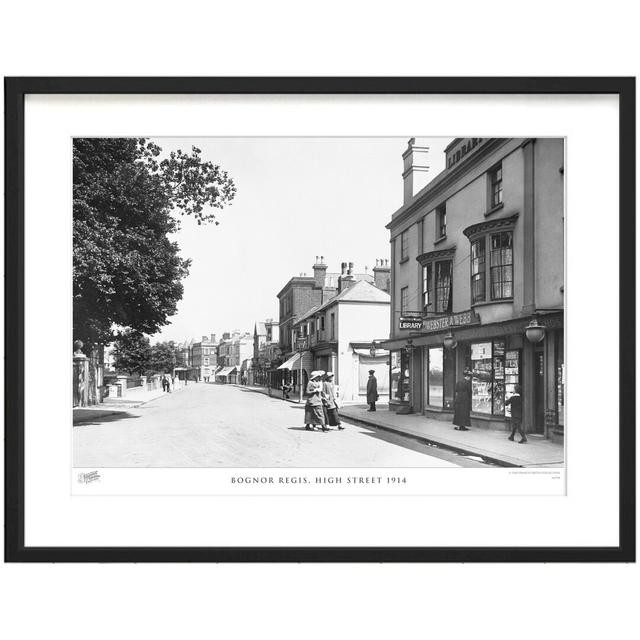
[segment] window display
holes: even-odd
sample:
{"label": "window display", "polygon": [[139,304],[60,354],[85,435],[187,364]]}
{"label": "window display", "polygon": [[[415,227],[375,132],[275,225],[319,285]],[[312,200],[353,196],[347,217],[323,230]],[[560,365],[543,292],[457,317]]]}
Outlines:
{"label": "window display", "polygon": [[471,344],[472,393],[472,412],[490,414],[498,416],[510,416],[510,408],[504,403],[515,392],[515,385],[519,383],[519,351],[505,349],[505,341],[502,339],[491,342]]}
{"label": "window display", "polygon": [[492,408],[492,395],[491,391],[492,373],[492,345],[490,341],[486,343],[471,344],[472,375],[472,412],[491,414]]}
{"label": "window display", "polygon": [[[515,385],[520,383],[520,366],[519,351],[515,350],[507,350],[505,356],[505,400],[511,397],[515,392]],[[510,406],[505,406],[505,417],[511,417],[511,410]]]}

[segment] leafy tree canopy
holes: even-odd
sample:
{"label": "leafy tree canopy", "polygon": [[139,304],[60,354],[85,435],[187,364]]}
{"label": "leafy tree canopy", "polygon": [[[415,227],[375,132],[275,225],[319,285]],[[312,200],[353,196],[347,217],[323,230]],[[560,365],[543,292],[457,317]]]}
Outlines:
{"label": "leafy tree canopy", "polygon": [[112,351],[115,367],[118,372],[125,372],[129,374],[135,374],[144,375],[148,369],[151,356],[151,347],[149,339],[138,332],[129,329],[122,332],[114,343]]}
{"label": "leafy tree canopy", "polygon": [[82,340],[86,346],[110,342],[123,328],[151,335],[157,332],[175,312],[183,293],[182,279],[187,276],[190,261],[180,258],[178,245],[168,237],[180,228],[178,215],[191,215],[199,224],[218,223],[214,211],[230,204],[236,193],[234,182],[220,167],[202,159],[200,150],[194,146],[189,154],[178,149],[161,159],[161,148],[148,140],[123,138],[87,138],[73,140],[73,264],[74,338]]}

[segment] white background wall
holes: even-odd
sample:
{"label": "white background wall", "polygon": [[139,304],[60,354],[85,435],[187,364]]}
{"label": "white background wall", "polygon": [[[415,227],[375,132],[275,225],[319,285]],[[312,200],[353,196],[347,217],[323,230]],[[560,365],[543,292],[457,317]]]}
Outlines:
{"label": "white background wall", "polygon": [[[8,638],[69,638],[76,639],[224,637],[228,639],[361,637],[374,638],[482,638],[518,640],[628,637],[637,626],[637,607],[640,572],[637,565],[260,565],[62,565],[0,565],[0,596],[3,630]],[[454,4],[413,2],[368,4],[366,14],[358,3],[324,2],[321,11],[311,5],[307,13],[298,2],[252,3],[136,3],[114,0],[106,12],[103,4],[24,2],[7,3],[3,10],[0,58],[4,75],[606,75],[638,75],[636,20],[630,19],[630,3],[611,0],[605,10],[579,11],[574,4],[540,0],[533,12],[530,5],[498,0],[491,5],[462,0]],[[518,34],[511,42],[491,34]],[[608,161],[597,156],[598,140],[594,140],[594,161]]]}
{"label": "white background wall", "polygon": [[389,305],[359,304],[339,304],[338,318],[339,328],[338,340],[338,383],[340,387],[340,394],[343,401],[356,401],[360,399],[358,377],[358,361],[354,354],[350,342],[370,342],[376,339],[384,339],[388,336],[389,316]]}

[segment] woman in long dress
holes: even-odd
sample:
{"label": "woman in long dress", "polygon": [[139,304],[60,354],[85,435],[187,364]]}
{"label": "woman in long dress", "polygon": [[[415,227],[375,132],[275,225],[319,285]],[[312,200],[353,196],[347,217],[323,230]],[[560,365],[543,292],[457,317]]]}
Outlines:
{"label": "woman in long dress", "polygon": [[307,386],[306,391],[307,399],[305,407],[305,429],[313,431],[316,425],[320,426],[323,431],[328,431],[325,422],[323,404],[323,385],[321,379],[324,372],[317,371],[313,371],[310,376],[310,380]]}
{"label": "woman in long dress", "polygon": [[455,430],[466,431],[471,424],[470,418],[472,389],[471,386],[471,371],[465,370],[463,380],[457,381],[455,389],[454,412],[453,422]]}
{"label": "woman in long dress", "polygon": [[345,428],[341,425],[338,409],[338,402],[334,383],[333,382],[334,376],[333,372],[327,372],[325,375],[325,381],[323,382],[324,400],[324,404],[326,412],[326,421],[329,426],[337,427],[340,431]]}

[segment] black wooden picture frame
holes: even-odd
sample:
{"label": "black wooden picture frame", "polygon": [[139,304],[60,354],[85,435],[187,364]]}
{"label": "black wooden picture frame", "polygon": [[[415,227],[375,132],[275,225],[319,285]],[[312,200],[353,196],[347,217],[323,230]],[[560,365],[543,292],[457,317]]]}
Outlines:
{"label": "black wooden picture frame", "polygon": [[[399,77],[380,78],[320,77],[26,77],[5,79],[5,489],[5,561],[10,562],[635,562],[635,477],[635,325],[635,77],[459,77],[455,78]],[[609,547],[220,547],[25,547],[24,345],[25,341],[24,279],[25,239],[24,231],[25,193],[25,96],[31,94],[433,94],[616,94],[619,100],[620,261],[619,265],[620,297],[620,370],[619,469],[619,545]]]}

